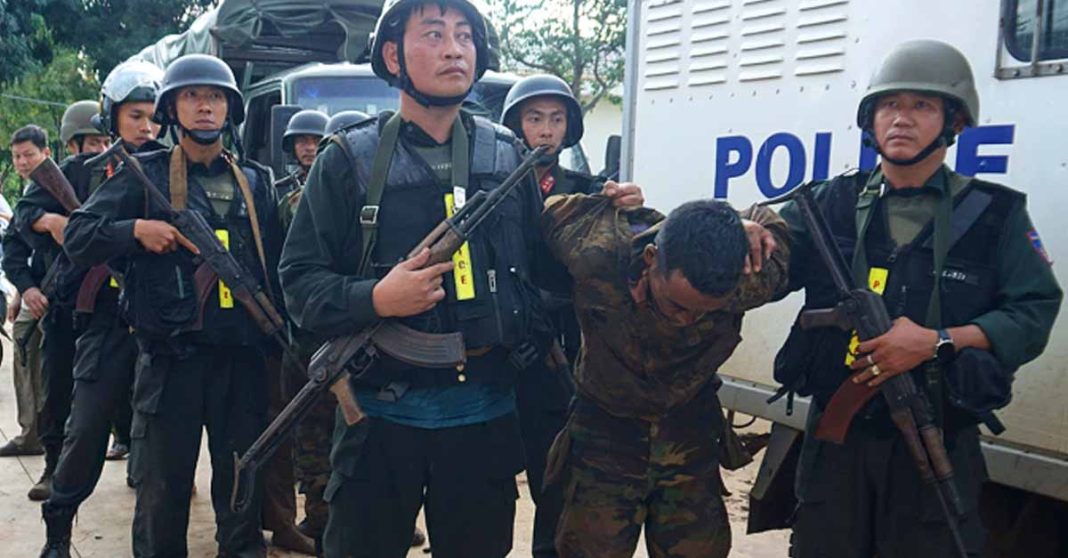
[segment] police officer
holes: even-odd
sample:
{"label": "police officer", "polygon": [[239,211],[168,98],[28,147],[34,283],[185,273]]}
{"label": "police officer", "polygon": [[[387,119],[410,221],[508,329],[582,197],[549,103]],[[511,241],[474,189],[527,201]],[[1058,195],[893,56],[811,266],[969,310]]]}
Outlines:
{"label": "police officer", "polygon": [[583,136],[584,126],[581,106],[567,84],[560,78],[552,75],[538,74],[521,79],[509,90],[502,112],[501,123],[509,128],[531,148],[546,146],[550,148],[536,166],[540,189],[544,198],[551,195],[577,193],[590,194],[599,192],[604,180],[559,166],[559,156],[563,150],[577,144]]}
{"label": "police officer", "polygon": [[[14,227],[6,226],[3,238],[3,268],[7,278],[17,289],[5,316],[12,322],[12,334],[15,339],[26,339],[26,346],[19,349],[12,366],[15,388],[18,417],[21,433],[0,448],[0,456],[40,455],[45,452],[40,443],[39,413],[43,397],[40,361],[40,330],[36,327],[38,318],[44,311],[43,296],[37,288],[46,272],[42,258],[32,259],[32,248],[18,234]],[[12,154],[12,165],[21,180],[28,181],[30,173],[46,158],[51,157],[47,132],[38,126],[31,124],[15,130],[11,137],[9,147]],[[36,288],[33,301],[22,301],[21,293]],[[9,226],[13,215],[12,210],[7,219]]]}
{"label": "police officer", "polygon": [[[45,450],[45,467],[41,478],[27,494],[31,500],[40,501],[49,498],[52,477],[58,462],[63,443],[64,427],[70,412],[75,335],[71,305],[51,299],[56,295],[55,289],[43,293],[39,283],[22,292],[23,301],[31,305],[37,304],[45,310],[38,315],[44,335],[41,350],[42,381],[44,398],[38,422],[42,444]],[[15,215],[4,252],[14,256],[5,260],[7,274],[12,277],[26,275],[21,270],[31,265],[17,255],[26,252],[14,244],[25,243],[32,249],[34,259],[39,258],[48,265],[65,265],[65,258],[62,253],[63,231],[67,219],[64,210],[47,211],[42,204],[54,199],[39,186],[31,183],[15,208]],[[84,162],[108,147],[110,138],[91,123],[99,105],[94,101],[79,101],[67,107],[61,122],[61,139],[72,155],[61,163],[60,168],[70,183],[81,190],[82,199],[88,195],[88,171]]]}
{"label": "police officer", "polygon": [[[229,501],[233,480],[234,454],[244,452],[264,425],[267,401],[263,335],[229,291],[195,256],[200,250],[168,221],[165,211],[147,202],[144,188],[125,167],[99,188],[88,202],[72,215],[67,230],[67,252],[75,263],[89,266],[125,257],[124,310],[137,339],[139,351],[134,390],[133,452],[137,457],[137,501],[133,524],[133,555],[138,556],[185,555],[189,505],[202,428],[206,427],[213,474],[211,495],[216,517],[218,550],[223,556],[264,557],[258,504],[239,514],[230,510]],[[141,168],[173,206],[199,212],[246,271],[270,292],[278,292],[273,277],[281,236],[275,212],[277,202],[269,169],[238,158],[224,149],[223,134],[233,135],[244,117],[243,100],[230,69],[220,59],[203,55],[186,55],[173,62],[165,71],[153,117],[160,125],[172,127],[179,142],[171,149],[136,156]]]}
{"label": "police officer", "polygon": [[[272,531],[272,542],[275,546],[307,554],[315,554],[314,538],[316,533],[307,529],[307,519],[315,514],[306,512],[305,529],[299,531],[295,523],[296,503],[294,465],[307,464],[287,441],[274,454],[264,469],[263,523],[265,529]],[[287,231],[309,170],[315,159],[319,142],[324,134],[328,116],[318,110],[301,110],[293,115],[288,122],[282,140],[284,151],[295,159],[298,168],[292,173],[274,183],[279,198],[278,213],[282,229]],[[273,357],[267,361],[269,406],[268,411],[269,419],[273,419],[307,379],[302,373]],[[313,489],[311,495],[307,494],[309,472],[306,466],[295,471],[301,476],[301,491],[306,493],[305,509],[309,510],[326,507]],[[302,422],[298,448],[304,448],[309,441],[303,435],[307,429]],[[322,410],[332,416],[333,408]],[[321,522],[325,526],[325,516]]]}
{"label": "police officer", "polygon": [[329,118],[325,113],[315,110],[301,110],[293,115],[288,122],[282,138],[283,151],[292,156],[298,167],[288,176],[276,182],[275,186],[278,191],[279,197],[283,197],[290,191],[301,188],[306,180],[308,171],[315,159],[319,142],[325,134],[325,129]]}
{"label": "police officer", "polygon": [[[554,347],[545,360],[523,370],[517,390],[517,400],[526,457],[528,485],[536,505],[532,551],[535,557],[556,555],[554,544],[556,527],[563,504],[559,485],[543,493],[543,480],[547,455],[552,442],[566,422],[568,407],[574,392],[567,362],[573,362],[578,353],[581,336],[570,297],[545,292],[544,296],[546,309],[559,335],[560,347]],[[512,130],[530,148],[545,146],[550,148],[535,167],[542,199],[559,194],[593,194],[601,190],[604,180],[563,168],[559,163],[560,151],[579,143],[584,131],[581,107],[566,83],[555,75],[532,75],[519,81],[508,91],[500,123]]]}
{"label": "police officer", "polygon": [[515,136],[507,129],[461,111],[461,104],[490,62],[484,13],[467,0],[392,0],[385,5],[370,44],[375,74],[400,90],[400,110],[344,129],[324,147],[313,167],[285,247],[280,270],[290,311],[299,326],[321,337],[356,332],[386,318],[399,319],[416,330],[439,333],[460,331],[469,353],[464,370],[416,368],[386,357],[350,386],[368,417],[350,428],[338,421],[332,454],[332,475],[325,494],[331,508],[324,539],[325,556],[405,556],[420,507],[424,506],[435,556],[505,557],[511,548],[516,496],[515,476],[524,466],[514,395],[515,367],[509,362],[528,342],[536,292],[528,281],[540,242],[537,219],[541,204],[533,183],[524,182],[477,231],[457,260],[427,267],[427,250],[404,262],[405,255],[455,207],[477,191],[494,189],[521,161]]}
{"label": "police officer", "polygon": [[77,155],[81,153],[99,153],[104,151],[110,143],[110,136],[95,125],[93,119],[97,114],[99,107],[98,101],[88,100],[82,100],[71,104],[65,111],[61,119],[60,132],[60,138],[70,156]]}
{"label": "police officer", "polygon": [[[76,267],[65,272],[58,299],[61,304],[74,309],[78,332],[73,371],[74,389],[63,447],[53,479],[51,495],[41,507],[48,535],[41,557],[56,558],[69,556],[71,524],[78,507],[93,491],[101,473],[106,454],[111,419],[128,413],[137,347],[128,325],[120,315],[118,305],[119,283],[102,264],[91,269]],[[138,61],[120,64],[108,74],[102,86],[97,119],[99,125],[131,152],[163,149],[154,139],[160,127],[150,120],[163,71],[150,63]],[[66,210],[47,192],[35,184],[22,199],[39,213],[38,219],[54,219],[63,224],[66,220]],[[116,164],[102,161],[77,176],[82,180],[72,183],[83,202],[106,178],[114,174]],[[130,422],[117,420],[117,440],[128,439]]]}
{"label": "police officer", "polygon": [[[282,200],[279,207],[279,212],[284,228],[288,229],[300,200],[301,191],[306,180],[307,172],[306,169],[300,181],[295,186],[291,187],[281,195]],[[346,127],[371,118],[365,113],[354,110],[340,111],[328,119],[324,127],[322,136],[331,136]],[[316,152],[312,151],[313,161]],[[306,168],[310,169],[311,162]]]}
{"label": "police officer", "polygon": [[342,129],[354,124],[367,120],[370,116],[366,113],[356,110],[341,111],[331,116],[325,128],[325,135],[330,136],[336,133]]}
{"label": "police officer", "polygon": [[[976,505],[987,472],[979,445],[978,422],[997,423],[973,404],[976,386],[1005,386],[1010,371],[1038,356],[1043,350],[1063,297],[1038,234],[1028,217],[1025,195],[1004,186],[960,175],[945,167],[946,150],[961,130],[978,122],[980,111],[971,68],[963,55],[949,44],[920,39],[897,45],[876,70],[857,110],[857,124],[882,157],[875,170],[843,175],[818,186],[814,195],[858,282],[880,293],[894,323],[890,332],[850,349],[850,335],[830,329],[793,332],[781,354],[785,370],[796,370],[814,401],[806,430],[811,435],[833,393],[845,380],[879,385],[895,376],[909,373],[926,393],[940,423],[964,513],[958,524],[969,556],[979,556],[985,536]],[[922,481],[880,397],[856,414],[843,446],[805,436],[796,484],[799,501],[790,554],[799,558],[953,556],[958,554],[932,488]],[[806,305],[813,308],[830,306],[837,297],[794,205],[788,204],[781,213],[790,225],[795,247],[790,263],[791,289],[806,289]]]}

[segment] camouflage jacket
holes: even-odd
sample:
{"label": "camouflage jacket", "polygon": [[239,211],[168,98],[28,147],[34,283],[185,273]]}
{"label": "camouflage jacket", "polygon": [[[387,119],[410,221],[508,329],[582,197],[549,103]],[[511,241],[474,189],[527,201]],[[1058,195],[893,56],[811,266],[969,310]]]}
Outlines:
{"label": "camouflage jacket", "polygon": [[690,326],[678,326],[667,321],[647,303],[637,304],[630,293],[629,278],[640,263],[640,251],[653,240],[664,216],[652,209],[616,210],[603,195],[554,196],[547,201],[542,220],[548,247],[574,278],[574,303],[584,339],[574,373],[577,389],[613,415],[654,420],[676,406],[689,402],[710,381],[719,381],[716,372],[741,340],[740,334],[743,312],[769,301],[787,282],[788,232],[784,221],[773,210],[753,207],[741,215],[764,225],[773,233],[779,247],[760,273],[744,276],[727,309],[709,314]]}

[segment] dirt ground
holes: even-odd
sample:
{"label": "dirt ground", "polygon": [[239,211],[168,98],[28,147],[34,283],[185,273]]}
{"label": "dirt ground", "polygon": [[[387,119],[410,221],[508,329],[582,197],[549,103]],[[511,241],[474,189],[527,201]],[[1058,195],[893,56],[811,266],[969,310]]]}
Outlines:
{"label": "dirt ground", "polygon": [[[73,556],[84,558],[112,558],[130,555],[130,529],[135,493],[125,485],[126,461],[106,462],[103,474],[94,494],[81,508],[73,533]],[[43,470],[43,457],[0,458],[0,555],[14,557],[37,557],[44,540],[44,525],[40,518],[40,506],[26,498],[26,493]],[[760,454],[758,460],[743,469],[725,474],[725,482],[732,495],[727,498],[734,540],[731,556],[738,558],[777,558],[786,555],[788,532],[780,531],[751,536],[745,535],[748,492],[756,476]],[[215,555],[213,514],[207,492],[210,485],[210,469],[204,444],[197,472],[198,494],[193,497],[189,530],[190,557],[210,557]],[[18,433],[10,360],[13,351],[5,340],[4,361],[0,369],[0,446]],[[518,478],[521,497],[517,506],[515,547],[510,557],[530,556],[533,507],[524,475]],[[269,557],[300,556],[269,547]],[[412,548],[408,558],[431,556],[425,549]],[[644,547],[640,544],[635,556],[647,557]],[[756,425],[752,430],[766,429],[768,425]]]}

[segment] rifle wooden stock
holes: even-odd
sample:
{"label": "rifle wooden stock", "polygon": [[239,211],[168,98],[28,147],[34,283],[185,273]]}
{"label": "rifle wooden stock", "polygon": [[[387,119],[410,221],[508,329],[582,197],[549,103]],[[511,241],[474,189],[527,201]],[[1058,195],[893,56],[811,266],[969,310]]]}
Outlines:
{"label": "rifle wooden stock", "polygon": [[841,384],[828,403],[817,425],[815,436],[819,439],[833,442],[837,444],[843,444],[854,417],[880,390],[876,387],[869,387],[867,383],[857,383],[848,379]]}
{"label": "rifle wooden stock", "polygon": [[40,186],[52,195],[68,213],[80,208],[81,204],[72,186],[60,169],[52,159],[46,158],[31,172],[30,177],[32,181]]}
{"label": "rifle wooden stock", "polygon": [[[68,214],[81,207],[81,205],[70,182],[51,158],[46,158],[30,173],[30,179],[47,192],[61,205]],[[46,296],[50,296],[54,286],[64,266],[61,260],[66,256],[60,255],[52,262],[38,287]],[[27,346],[42,318],[35,318],[26,329],[24,334],[16,339],[16,355],[21,364],[25,365],[27,356]]]}

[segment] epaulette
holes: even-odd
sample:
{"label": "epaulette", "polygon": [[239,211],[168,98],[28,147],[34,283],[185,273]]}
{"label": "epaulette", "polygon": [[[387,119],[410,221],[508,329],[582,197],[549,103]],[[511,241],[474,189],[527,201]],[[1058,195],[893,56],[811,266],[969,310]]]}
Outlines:
{"label": "epaulette", "polygon": [[983,180],[972,177],[971,182],[974,187],[978,187],[986,189],[995,190],[1019,200],[1025,200],[1027,195],[1023,192],[1002,184]]}

